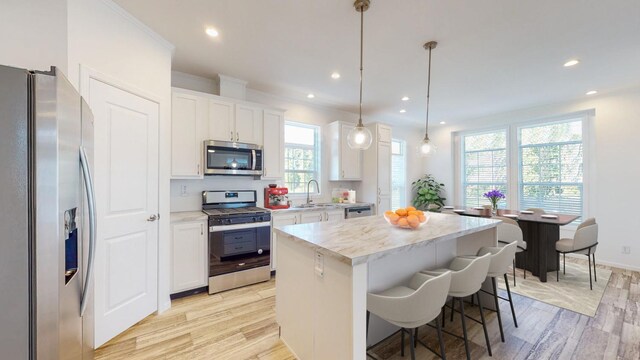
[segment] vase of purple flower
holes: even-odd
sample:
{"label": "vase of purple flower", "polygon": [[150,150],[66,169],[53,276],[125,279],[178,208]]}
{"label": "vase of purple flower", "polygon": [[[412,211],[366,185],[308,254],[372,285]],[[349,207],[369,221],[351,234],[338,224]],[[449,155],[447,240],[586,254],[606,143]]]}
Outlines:
{"label": "vase of purple flower", "polygon": [[495,215],[497,214],[498,204],[500,200],[505,198],[505,196],[501,191],[497,189],[494,189],[482,195],[486,198],[491,202],[492,210],[492,214]]}

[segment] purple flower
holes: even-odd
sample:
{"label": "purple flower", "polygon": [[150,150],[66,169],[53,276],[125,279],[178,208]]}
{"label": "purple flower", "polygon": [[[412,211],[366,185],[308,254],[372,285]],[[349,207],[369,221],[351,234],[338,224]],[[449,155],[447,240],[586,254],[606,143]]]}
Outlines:
{"label": "purple flower", "polygon": [[504,199],[505,197],[506,196],[497,189],[495,189],[483,194],[484,197],[489,199],[493,201],[497,201],[499,199]]}

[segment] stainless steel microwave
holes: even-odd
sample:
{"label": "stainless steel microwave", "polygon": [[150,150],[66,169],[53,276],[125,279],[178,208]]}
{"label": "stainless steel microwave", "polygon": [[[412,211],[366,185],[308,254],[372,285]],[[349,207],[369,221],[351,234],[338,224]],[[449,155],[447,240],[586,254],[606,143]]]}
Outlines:
{"label": "stainless steel microwave", "polygon": [[204,143],[205,175],[238,175],[259,176],[263,174],[263,147],[259,145],[233,142],[207,140]]}

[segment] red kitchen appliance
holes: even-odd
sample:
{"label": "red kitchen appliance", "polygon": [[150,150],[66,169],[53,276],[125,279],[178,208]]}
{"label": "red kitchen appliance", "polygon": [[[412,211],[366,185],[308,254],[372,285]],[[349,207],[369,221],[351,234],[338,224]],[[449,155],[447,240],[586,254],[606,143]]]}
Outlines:
{"label": "red kitchen appliance", "polygon": [[289,208],[289,207],[286,195],[288,194],[288,188],[282,187],[269,187],[264,189],[264,207],[270,209],[285,209]]}

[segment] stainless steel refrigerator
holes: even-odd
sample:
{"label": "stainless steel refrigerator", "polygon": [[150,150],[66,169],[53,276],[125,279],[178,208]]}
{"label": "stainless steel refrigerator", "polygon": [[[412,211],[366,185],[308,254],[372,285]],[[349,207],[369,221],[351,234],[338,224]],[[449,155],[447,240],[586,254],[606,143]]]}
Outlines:
{"label": "stainless steel refrigerator", "polygon": [[91,176],[93,152],[93,117],[87,105],[63,75],[55,67],[46,72],[40,72],[0,66],[0,358],[16,360],[25,359],[93,359],[92,265],[95,252],[95,206]]}

